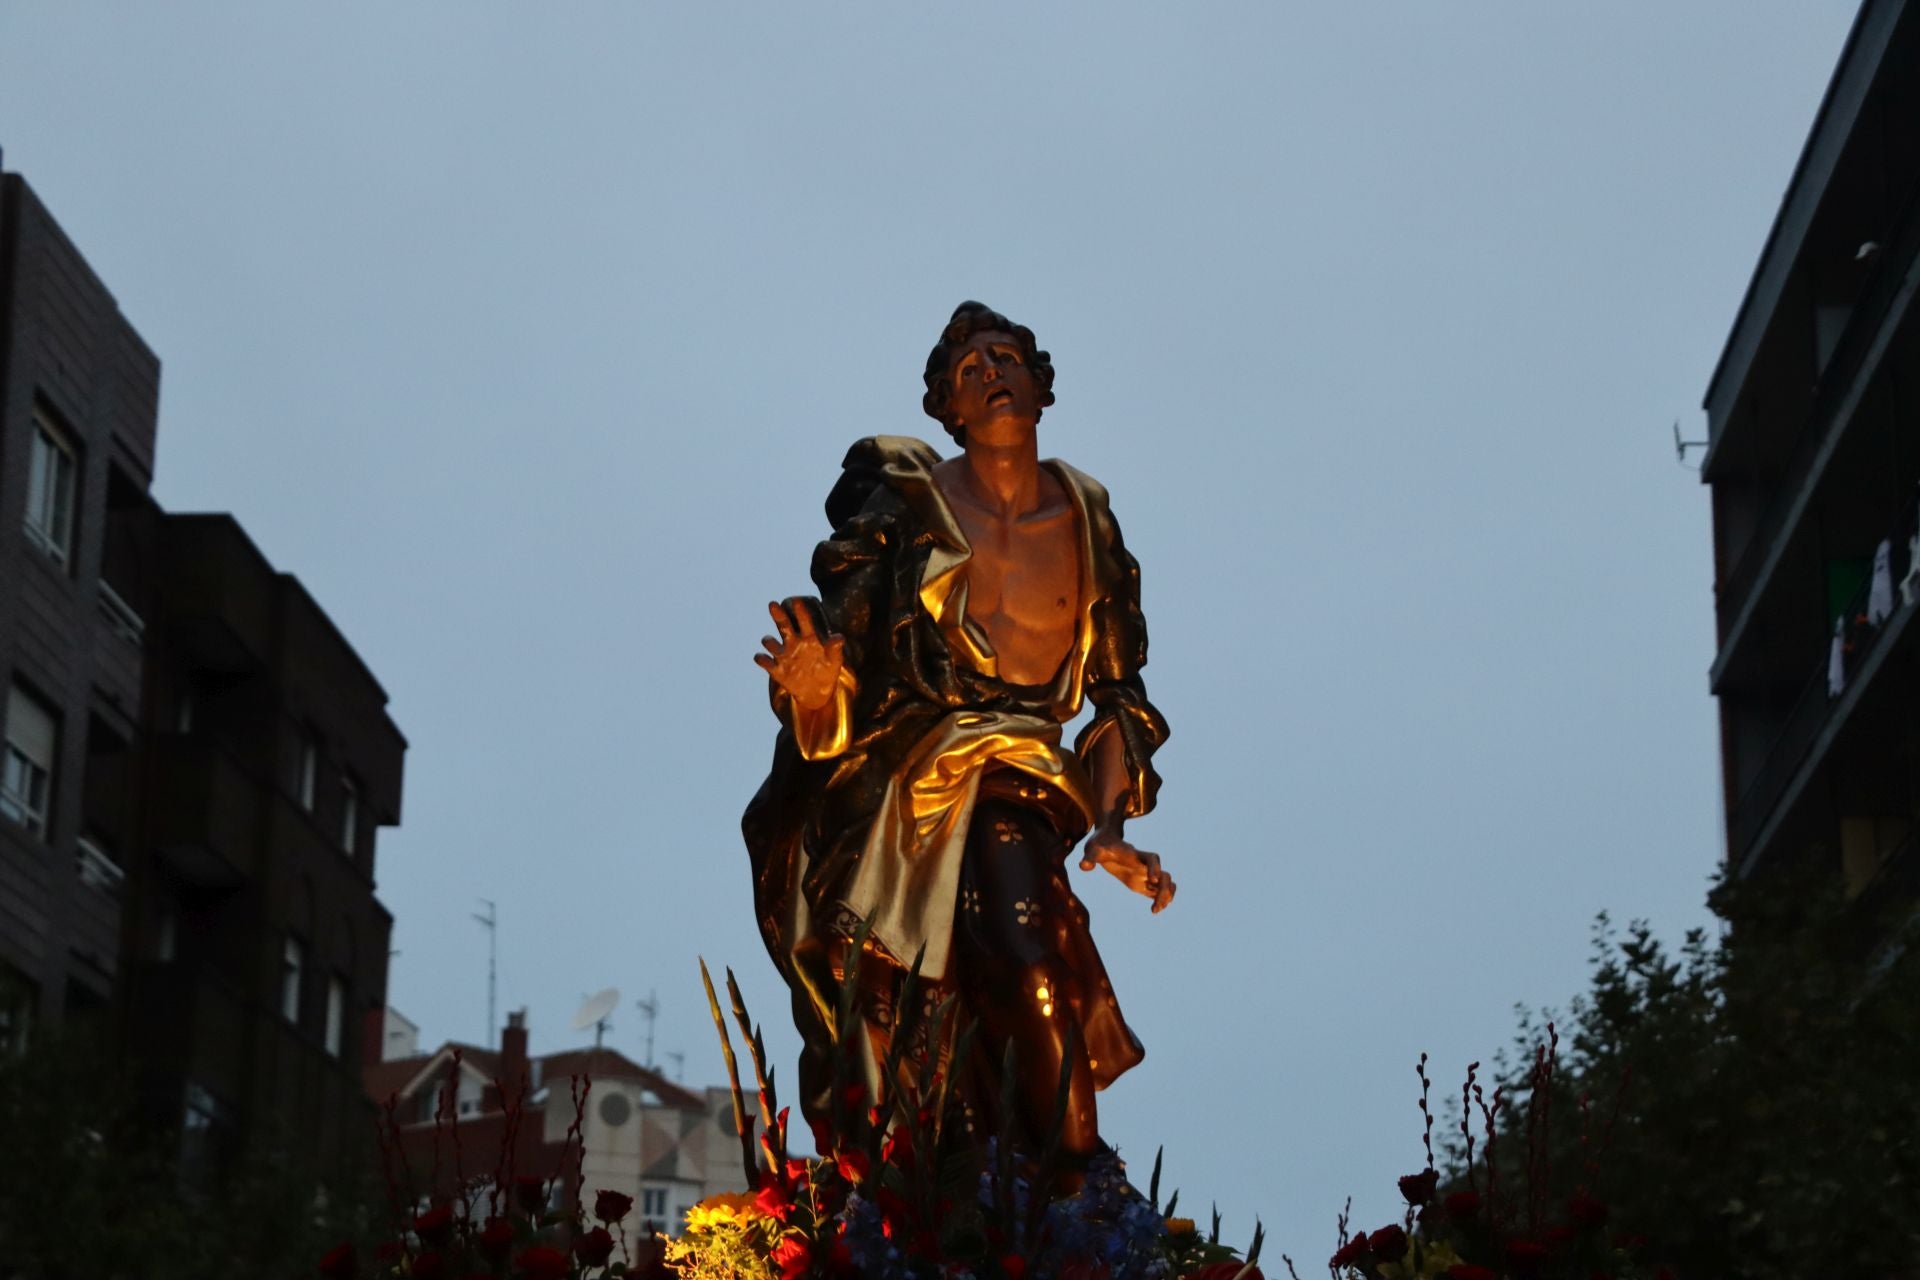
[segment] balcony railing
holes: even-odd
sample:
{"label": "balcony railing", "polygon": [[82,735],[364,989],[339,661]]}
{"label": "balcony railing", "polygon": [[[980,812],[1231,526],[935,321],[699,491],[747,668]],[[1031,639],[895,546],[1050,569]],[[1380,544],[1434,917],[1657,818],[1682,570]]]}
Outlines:
{"label": "balcony railing", "polygon": [[118,897],[125,878],[125,871],[102,849],[84,836],[76,841],[76,860],[79,879],[82,883],[111,897]]}
{"label": "balcony railing", "polygon": [[141,644],[144,634],[144,621],[140,614],[103,579],[98,584],[98,610],[116,634],[129,643],[137,647]]}
{"label": "balcony railing", "polygon": [[1920,498],[1908,498],[1887,537],[1891,552],[1888,577],[1891,588],[1891,614],[1869,622],[1871,598],[1877,574],[1871,574],[1843,611],[1838,635],[1839,655],[1828,651],[1798,696],[1781,730],[1767,750],[1763,763],[1734,806],[1729,823],[1730,853],[1736,868],[1745,863],[1753,845],[1830,716],[1832,706],[1903,614],[1916,608],[1901,584],[1914,569],[1912,550],[1920,515]]}
{"label": "balcony railing", "polygon": [[1918,191],[1891,225],[1905,228],[1898,245],[1882,252],[1882,266],[1868,291],[1858,302],[1837,348],[1820,374],[1815,402],[1797,437],[1792,455],[1780,473],[1784,481],[1768,504],[1733,569],[1717,586],[1718,612],[1730,624],[1742,614],[1803,487],[1803,478],[1811,478],[1816,457],[1826,444],[1835,418],[1852,389],[1869,349],[1880,330],[1920,245],[1920,195]]}

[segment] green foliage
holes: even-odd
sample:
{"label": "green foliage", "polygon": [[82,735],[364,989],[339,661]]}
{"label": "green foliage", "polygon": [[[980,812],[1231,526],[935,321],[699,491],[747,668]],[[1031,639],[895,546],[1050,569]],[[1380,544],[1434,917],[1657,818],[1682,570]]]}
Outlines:
{"label": "green foliage", "polygon": [[0,1279],[9,1280],[211,1280],[312,1275],[313,1259],[340,1239],[363,1237],[371,1225],[363,1196],[332,1188],[321,1204],[317,1184],[286,1152],[241,1163],[212,1187],[193,1192],[181,1186],[177,1140],[140,1124],[131,1085],[110,1056],[84,1038],[46,1038],[24,1056],[0,1061],[0,1248]]}
{"label": "green foliage", "polygon": [[[1521,1015],[1522,1065],[1501,1073],[1512,1108],[1499,1124],[1498,1162],[1503,1194],[1516,1212],[1527,1202],[1529,1175],[1554,1187],[1581,1186],[1610,1208],[1616,1229],[1647,1236],[1652,1256],[1681,1275],[1776,1280],[1826,1274],[1910,1275],[1920,1244],[1920,965],[1908,950],[1911,911],[1844,902],[1832,880],[1782,872],[1756,883],[1722,884],[1709,899],[1723,923],[1717,938],[1697,929],[1676,949],[1665,947],[1642,921],[1620,930],[1603,914],[1596,923],[1591,986],[1561,1022],[1562,1053],[1551,1087],[1530,1102],[1527,1083],[1543,1019]],[[1551,1119],[1532,1163],[1525,1152],[1528,1111],[1539,1128],[1543,1102]],[[1454,1134],[1450,1184],[1464,1179],[1463,1144]],[[1476,1116],[1475,1141],[1486,1137]]]}

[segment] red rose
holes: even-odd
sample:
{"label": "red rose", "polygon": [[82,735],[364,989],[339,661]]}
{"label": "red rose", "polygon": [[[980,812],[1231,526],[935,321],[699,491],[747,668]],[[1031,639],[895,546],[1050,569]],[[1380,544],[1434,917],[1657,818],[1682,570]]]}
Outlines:
{"label": "red rose", "polygon": [[545,1181],[540,1178],[526,1175],[522,1175],[515,1178],[515,1197],[522,1210],[530,1214],[539,1214],[546,1206],[548,1197]]}
{"label": "red rose", "polygon": [[1330,1266],[1336,1269],[1359,1264],[1359,1260],[1367,1254],[1369,1247],[1369,1241],[1365,1232],[1357,1232],[1330,1258]]}
{"label": "red rose", "polygon": [[453,1225],[452,1205],[443,1203],[435,1206],[414,1219],[414,1230],[424,1243],[435,1247],[443,1246],[450,1237]]}
{"label": "red rose", "polygon": [[576,1255],[585,1266],[596,1267],[605,1266],[614,1248],[614,1240],[604,1227],[596,1227],[575,1240],[573,1248]]}
{"label": "red rose", "polygon": [[619,1223],[633,1207],[634,1202],[631,1196],[608,1189],[599,1189],[596,1194],[594,1213],[597,1218],[603,1223]]}
{"label": "red rose", "polygon": [[1000,1263],[1002,1269],[1010,1280],[1022,1280],[1026,1273],[1028,1264],[1024,1258],[1018,1254],[1008,1253],[1001,1256]]}
{"label": "red rose", "polygon": [[1425,1204],[1434,1196],[1438,1182],[1438,1171],[1430,1168],[1421,1173],[1401,1177],[1397,1182],[1401,1193],[1409,1205],[1418,1207]]}
{"label": "red rose", "polygon": [[1549,1250],[1557,1251],[1573,1243],[1578,1238],[1578,1232],[1571,1226],[1564,1224],[1555,1224],[1547,1229],[1544,1236],[1544,1241]]}
{"label": "red rose", "polygon": [[1404,1228],[1396,1224],[1391,1224],[1372,1233],[1367,1242],[1369,1251],[1382,1262],[1396,1262],[1406,1254],[1408,1241]]}
{"label": "red rose", "polygon": [[428,1250],[417,1256],[413,1261],[411,1275],[417,1280],[442,1280],[449,1270],[449,1265],[445,1254],[437,1250]]}
{"label": "red rose", "polygon": [[510,1222],[501,1217],[488,1217],[478,1237],[479,1245],[483,1253],[490,1259],[497,1262],[505,1258],[514,1243],[514,1231]]}
{"label": "red rose", "polygon": [[1590,1229],[1597,1228],[1605,1224],[1609,1215],[1609,1210],[1607,1205],[1589,1194],[1583,1189],[1575,1193],[1568,1203],[1568,1212],[1571,1219],[1581,1227]]}
{"label": "red rose", "polygon": [[529,1280],[566,1280],[570,1267],[566,1254],[551,1246],[539,1245],[523,1251],[516,1260],[515,1264],[521,1274]]}
{"label": "red rose", "polygon": [[1451,1266],[1445,1274],[1448,1280],[1499,1280],[1498,1273],[1491,1268],[1464,1262]]}
{"label": "red rose", "polygon": [[1446,1196],[1443,1203],[1445,1210],[1450,1217],[1457,1219],[1471,1219],[1477,1215],[1481,1206],[1481,1199],[1477,1192],[1469,1189],[1455,1192]]}
{"label": "red rose", "polygon": [[342,1243],[324,1255],[319,1264],[319,1274],[327,1280],[350,1280],[357,1273],[357,1259],[351,1243]]}

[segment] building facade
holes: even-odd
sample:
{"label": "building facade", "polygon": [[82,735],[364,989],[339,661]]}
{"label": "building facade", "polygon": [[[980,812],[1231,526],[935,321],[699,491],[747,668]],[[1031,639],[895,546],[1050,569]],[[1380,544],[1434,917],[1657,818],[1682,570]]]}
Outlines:
{"label": "building facade", "polygon": [[1859,12],[1705,396],[1709,438],[1702,472],[1712,492],[1718,650],[1710,674],[1720,713],[1728,868],[1737,877],[1800,861],[1828,867],[1854,895],[1920,884],[1913,829],[1920,816],[1920,624],[1920,307],[1920,8],[1906,0],[1867,0]]}
{"label": "building facade", "polygon": [[186,1171],[198,1174],[241,1152],[295,1148],[342,1172],[358,1167],[371,1116],[358,1078],[365,1010],[383,1008],[390,918],[373,893],[376,830],[399,822],[404,740],[386,712],[387,694],[295,578],[273,569],[230,516],[167,514],[151,499],[160,365],[26,182],[0,174],[0,696],[0,1048],[22,1049],[38,1027],[92,1026],[134,1066],[144,1108],[180,1131]]}
{"label": "building facade", "polygon": [[[603,1188],[631,1196],[636,1208],[625,1225],[629,1251],[649,1228],[671,1235],[679,1233],[687,1210],[710,1195],[748,1190],[729,1088],[686,1089],[611,1049],[592,1047],[530,1057],[525,1014],[511,1013],[498,1050],[450,1042],[429,1053],[366,1063],[365,1086],[374,1103],[391,1111],[417,1198],[474,1196],[477,1220],[483,1214],[502,1150],[511,1143],[511,1173],[548,1183],[552,1208],[586,1203]],[[450,1153],[458,1147],[468,1164],[456,1172]],[[428,1170],[439,1170],[439,1182],[427,1186]],[[578,1090],[590,1081],[583,1103]]]}

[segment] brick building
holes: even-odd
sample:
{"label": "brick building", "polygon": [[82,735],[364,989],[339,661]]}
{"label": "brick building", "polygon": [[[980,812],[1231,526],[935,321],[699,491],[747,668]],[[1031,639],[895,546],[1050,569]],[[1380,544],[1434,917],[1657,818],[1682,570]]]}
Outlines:
{"label": "brick building", "polygon": [[1710,676],[1720,709],[1728,867],[1741,877],[1793,862],[1815,862],[1842,877],[1849,893],[1911,892],[1920,881],[1913,829],[1920,814],[1920,608],[1920,310],[1913,305],[1920,278],[1920,3],[1868,0],[1862,5],[1787,190],[1705,398],[1709,436],[1702,477],[1712,488],[1718,648]]}
{"label": "brick building", "polygon": [[[579,1202],[604,1188],[630,1194],[636,1207],[626,1226],[638,1233],[648,1225],[676,1235],[688,1207],[711,1195],[748,1189],[729,1088],[688,1090],[609,1048],[584,1048],[531,1057],[524,1012],[510,1014],[498,1050],[450,1042],[429,1053],[365,1064],[368,1096],[383,1107],[391,1103],[417,1195],[457,1196],[451,1126],[457,1126],[466,1184],[488,1183],[510,1128],[518,1132],[511,1161],[514,1173],[550,1181],[554,1208]],[[567,1132],[576,1119],[575,1078],[591,1079],[577,1145],[568,1147]],[[524,1083],[525,1103],[518,1126],[511,1125],[506,1103]],[[433,1169],[441,1173],[438,1186],[427,1187]],[[380,1037],[370,1034],[366,1042],[371,1050]],[[476,1198],[484,1213],[484,1190]]]}
{"label": "brick building", "polygon": [[398,823],[404,741],[385,711],[387,695],[297,580],[272,568],[230,516],[165,514],[151,497],[160,364],[23,179],[0,173],[0,811],[0,1049],[21,1050],[37,1026],[90,1026],[121,1051],[153,1116],[180,1128],[189,1173],[243,1149],[299,1148],[337,1171],[356,1167],[370,1115],[359,1081],[363,1010],[383,1008],[390,918],[373,893],[376,830]]}

